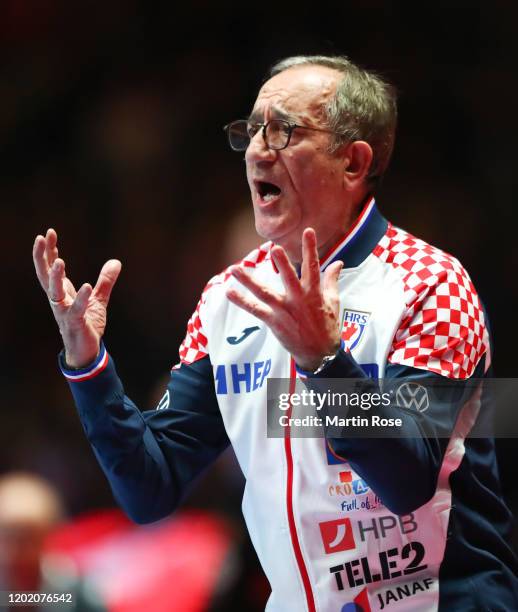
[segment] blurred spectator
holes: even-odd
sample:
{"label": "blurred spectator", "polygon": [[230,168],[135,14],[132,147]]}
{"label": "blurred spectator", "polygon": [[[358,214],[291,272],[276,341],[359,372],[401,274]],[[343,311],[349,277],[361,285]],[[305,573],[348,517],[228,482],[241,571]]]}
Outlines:
{"label": "blurred spectator", "polygon": [[28,473],[14,472],[0,477],[0,590],[22,590],[27,591],[38,590],[41,584],[40,559],[45,539],[51,531],[63,519],[63,508],[59,494],[48,482],[37,476]]}
{"label": "blurred spectator", "polygon": [[[188,509],[153,526],[139,527],[127,519],[120,510],[101,510],[84,514],[63,524],[63,507],[58,493],[46,480],[28,473],[16,472],[0,477],[0,590],[71,593],[73,603],[66,608],[71,612],[136,612],[146,608],[158,612],[228,612],[235,609],[261,610],[268,594],[267,582],[256,570],[256,560],[240,527],[210,511]],[[30,610],[55,610],[52,605],[26,606]],[[205,505],[210,506],[210,484],[204,490]]]}
{"label": "blurred spectator", "polygon": [[205,612],[210,609],[227,612],[220,604],[233,590],[241,569],[234,536],[229,524],[223,519],[209,512],[192,510],[181,512],[152,526],[136,526],[119,510],[101,510],[82,515],[53,532],[47,540],[44,553],[46,592],[62,591],[72,593],[73,604],[66,609],[75,612],[139,612],[146,609],[155,612]]}

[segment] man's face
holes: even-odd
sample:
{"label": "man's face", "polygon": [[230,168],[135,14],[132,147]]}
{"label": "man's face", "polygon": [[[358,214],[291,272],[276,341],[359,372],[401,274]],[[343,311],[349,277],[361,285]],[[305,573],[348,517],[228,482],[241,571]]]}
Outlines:
{"label": "man's face", "polygon": [[[245,155],[247,174],[255,215],[256,229],[260,236],[274,241],[284,247],[292,259],[300,261],[302,232],[307,227],[313,227],[316,231],[320,253],[331,247],[343,234],[351,221],[344,188],[344,174],[345,164],[343,152],[334,154],[328,152],[332,134],[297,128],[293,132],[288,147],[279,151],[268,149],[263,139],[261,129],[252,139]],[[273,77],[261,88],[250,117],[250,122],[265,123],[272,119],[286,119],[297,124],[325,129],[324,116],[324,106],[333,94],[340,79],[340,73],[330,68],[318,66],[304,66],[289,69]]]}

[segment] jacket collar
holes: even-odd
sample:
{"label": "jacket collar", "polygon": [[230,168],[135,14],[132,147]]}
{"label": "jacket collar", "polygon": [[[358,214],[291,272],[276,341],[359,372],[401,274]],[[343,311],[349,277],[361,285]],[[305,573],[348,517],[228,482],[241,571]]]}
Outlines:
{"label": "jacket collar", "polygon": [[334,262],[340,260],[344,261],[344,268],[352,268],[358,266],[368,257],[387,230],[388,222],[381,214],[378,210],[373,196],[370,196],[366,202],[360,214],[354,223],[348,231],[320,260],[321,271]]}

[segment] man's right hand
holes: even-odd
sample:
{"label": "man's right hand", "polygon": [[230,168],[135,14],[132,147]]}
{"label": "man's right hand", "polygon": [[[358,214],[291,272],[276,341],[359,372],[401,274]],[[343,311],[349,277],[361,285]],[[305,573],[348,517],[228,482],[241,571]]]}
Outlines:
{"label": "man's right hand", "polygon": [[72,283],[66,276],[64,260],[58,258],[57,235],[54,229],[48,229],[45,237],[39,234],[36,238],[33,249],[33,258],[37,276],[41,285],[47,296],[64,342],[66,364],[74,368],[81,368],[93,362],[99,353],[101,340],[106,326],[108,304],[111,292],[121,270],[121,262],[117,260],[108,260],[102,268],[94,288],[88,283],[83,284],[77,292]]}

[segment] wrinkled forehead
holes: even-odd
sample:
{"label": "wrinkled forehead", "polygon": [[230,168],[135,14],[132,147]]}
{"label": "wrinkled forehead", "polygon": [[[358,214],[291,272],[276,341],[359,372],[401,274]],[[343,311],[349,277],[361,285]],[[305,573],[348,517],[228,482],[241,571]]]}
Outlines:
{"label": "wrinkled forehead", "polygon": [[323,114],[324,106],[334,94],[341,75],[335,69],[319,66],[302,66],[288,69],[274,76],[263,85],[259,92],[250,118],[260,120],[274,118],[296,119],[302,117],[320,120]]}

